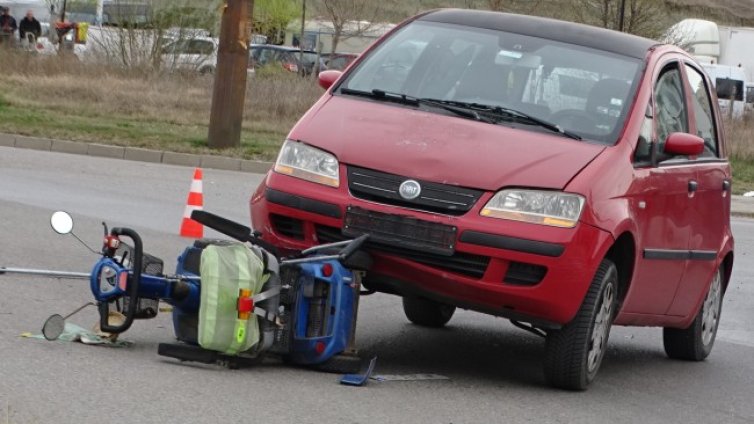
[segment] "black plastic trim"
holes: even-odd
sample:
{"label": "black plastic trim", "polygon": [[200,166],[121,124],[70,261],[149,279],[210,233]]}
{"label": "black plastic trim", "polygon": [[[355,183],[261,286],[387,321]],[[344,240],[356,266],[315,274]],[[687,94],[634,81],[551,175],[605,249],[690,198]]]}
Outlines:
{"label": "black plastic trim", "polygon": [[341,218],[342,214],[341,210],[337,205],[323,202],[308,198],[283,192],[269,188],[265,190],[265,197],[267,201],[277,204],[317,214],[333,218]]}
{"label": "black plastic trim", "polygon": [[460,240],[461,242],[495,248],[505,249],[551,257],[557,257],[561,256],[565,249],[563,245],[552,243],[498,235],[474,231],[464,231],[461,235]]}
{"label": "black plastic trim", "polygon": [[659,249],[644,249],[643,254],[644,259],[653,260],[696,260],[709,261],[717,259],[717,252],[713,251],[691,250],[681,250]]}
{"label": "black plastic trim", "polygon": [[691,250],[689,259],[694,260],[711,261],[717,259],[717,252],[713,251],[709,251]]}
{"label": "black plastic trim", "polygon": [[531,324],[536,327],[547,330],[557,330],[563,327],[561,324],[549,320],[543,319],[519,312],[510,307],[503,306],[497,307],[492,307],[469,302],[461,301],[456,298],[447,297],[430,291],[425,290],[411,283],[375,273],[368,273],[363,283],[366,288],[380,292],[405,296],[407,295],[424,297],[434,301],[456,306],[463,309],[467,309]]}

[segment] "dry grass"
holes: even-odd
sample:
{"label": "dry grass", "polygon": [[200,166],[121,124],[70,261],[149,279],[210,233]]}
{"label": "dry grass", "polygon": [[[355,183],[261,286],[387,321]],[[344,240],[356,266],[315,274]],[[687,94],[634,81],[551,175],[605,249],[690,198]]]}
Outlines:
{"label": "dry grass", "polygon": [[728,142],[730,153],[729,154],[734,177],[733,188],[734,194],[740,194],[754,190],[754,116],[750,116],[746,120],[730,121],[726,122],[726,138]]}
{"label": "dry grass", "polygon": [[727,121],[725,125],[726,138],[728,142],[730,151],[730,156],[740,160],[754,161],[754,117],[750,114],[747,118],[743,120]]}
{"label": "dry grass", "polygon": [[[0,107],[3,117],[0,121],[0,131],[30,135],[184,151],[203,151],[206,138],[212,90],[212,78],[190,73],[173,73],[127,72],[116,67],[84,64],[74,61],[61,61],[58,57],[45,58],[22,56],[6,57],[3,61],[3,71],[0,75]],[[323,92],[314,81],[283,72],[267,73],[249,79],[244,118],[241,150],[221,153],[268,159],[273,157],[280,143],[290,128]]]}

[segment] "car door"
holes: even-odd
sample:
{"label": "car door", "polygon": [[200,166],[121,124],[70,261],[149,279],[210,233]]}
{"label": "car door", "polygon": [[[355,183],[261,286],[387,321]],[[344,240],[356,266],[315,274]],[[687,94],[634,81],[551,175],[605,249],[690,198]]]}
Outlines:
{"label": "car door", "polygon": [[690,123],[691,131],[703,139],[705,143],[704,154],[692,159],[696,173],[696,194],[689,212],[692,222],[689,246],[689,261],[668,314],[673,315],[686,316],[691,313],[705,292],[714,272],[717,270],[719,254],[729,227],[731,177],[729,163],[723,158],[719,143],[720,130],[716,124],[711,84],[706,79],[703,74],[695,65],[686,63],[683,67],[685,75],[685,82],[691,118]]}
{"label": "car door", "polygon": [[188,45],[184,53],[180,57],[183,68],[195,70],[200,68],[203,63],[211,56],[214,51],[214,44],[208,40],[192,39],[194,40],[189,40]]}
{"label": "car door", "polygon": [[687,211],[691,206],[695,193],[689,191],[689,183],[697,177],[693,165],[684,158],[671,158],[658,162],[658,158],[664,147],[666,137],[673,132],[688,132],[688,114],[683,86],[682,72],[678,61],[672,60],[663,63],[654,75],[653,99],[647,110],[641,136],[635,154],[635,171],[634,183],[628,193],[634,205],[638,231],[638,257],[634,280],[623,306],[623,311],[627,313],[661,315],[666,313],[671,304],[686,266],[691,224]]}

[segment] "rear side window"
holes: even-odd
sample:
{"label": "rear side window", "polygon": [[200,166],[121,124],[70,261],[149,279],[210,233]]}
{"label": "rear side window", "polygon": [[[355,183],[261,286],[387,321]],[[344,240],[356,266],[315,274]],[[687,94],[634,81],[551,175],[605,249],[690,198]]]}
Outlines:
{"label": "rear side window", "polygon": [[732,99],[736,101],[743,101],[744,97],[744,82],[740,80],[735,80],[727,78],[716,78],[716,90],[718,98],[728,100]]}
{"label": "rear side window", "polygon": [[675,132],[688,132],[688,116],[684,99],[681,73],[677,66],[673,65],[666,68],[658,79],[654,89],[656,121],[656,129],[659,151],[663,151],[665,142],[668,135]]}
{"label": "rear side window", "polygon": [[692,97],[691,102],[694,109],[694,113],[696,124],[697,135],[703,139],[705,144],[705,150],[702,156],[711,157],[715,157],[718,155],[717,138],[712,105],[712,100],[707,86],[701,73],[691,66],[685,65],[688,83]]}

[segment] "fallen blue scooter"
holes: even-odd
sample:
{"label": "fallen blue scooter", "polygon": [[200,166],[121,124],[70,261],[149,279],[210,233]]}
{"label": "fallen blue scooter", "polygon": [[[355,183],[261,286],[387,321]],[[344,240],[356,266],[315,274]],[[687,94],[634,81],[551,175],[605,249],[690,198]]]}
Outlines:
{"label": "fallen blue scooter", "polygon": [[[142,240],[136,231],[128,228],[113,228],[108,231],[106,226],[101,256],[90,273],[80,273],[0,267],[0,274],[11,273],[66,278],[87,278],[99,313],[100,331],[116,336],[128,330],[135,320],[155,318],[159,312],[158,301],[172,305],[174,331],[178,343],[162,343],[157,347],[160,355],[181,360],[224,365],[235,368],[257,363],[268,354],[278,355],[286,362],[341,373],[356,372],[362,364],[353,347],[361,276],[371,263],[369,256],[360,249],[368,235],[348,241],[317,246],[285,258],[278,258],[273,247],[256,237],[248,227],[204,211],[193,211],[191,218],[236,240],[198,240],[179,255],[175,275],[164,275],[162,260],[143,252]],[[53,314],[42,327],[44,337],[53,341],[63,332],[65,317]],[[54,230],[62,234],[72,233],[73,221],[66,212],[56,212],[50,220]]]}

